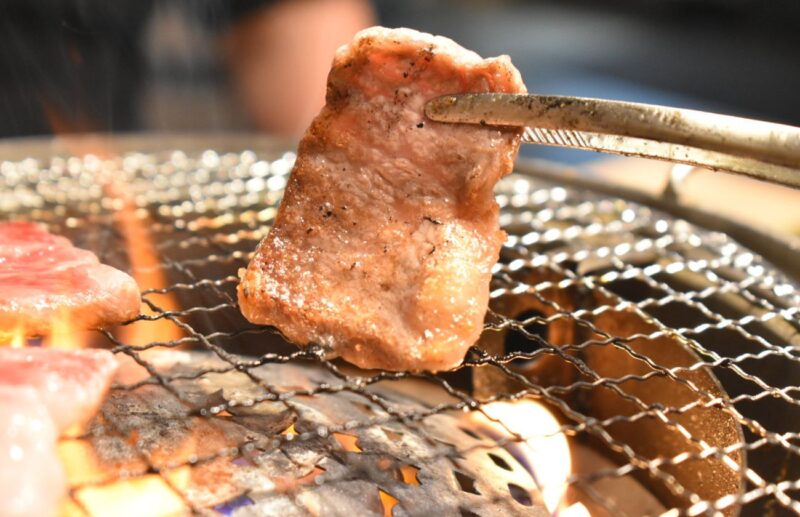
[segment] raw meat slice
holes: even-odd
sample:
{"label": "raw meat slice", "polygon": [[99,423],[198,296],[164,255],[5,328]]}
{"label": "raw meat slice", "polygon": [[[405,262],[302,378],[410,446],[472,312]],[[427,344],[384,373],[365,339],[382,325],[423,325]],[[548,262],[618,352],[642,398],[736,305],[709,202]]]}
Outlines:
{"label": "raw meat slice", "polygon": [[83,329],[114,325],[134,318],[139,313],[140,297],[138,286],[130,276],[112,267],[102,264],[92,252],[74,247],[68,239],[48,233],[41,225],[24,222],[0,222],[0,341],[19,328],[27,335],[44,335],[49,333],[54,320],[59,318],[70,322],[75,328]]}
{"label": "raw meat slice", "polygon": [[46,408],[39,399],[35,390],[29,386],[0,386],[0,515],[7,517],[43,517],[56,515],[61,497],[66,493],[66,487],[64,474],[56,454],[56,431]]}
{"label": "raw meat slice", "polygon": [[48,348],[0,348],[0,516],[51,516],[57,513],[59,502],[65,491],[65,478],[56,453],[56,440],[59,433],[71,425],[84,423],[93,416],[104,397],[118,364],[109,351],[95,349],[75,350],[63,350]]}
{"label": "raw meat slice", "polygon": [[434,123],[424,117],[424,103],[440,95],[467,92],[525,92],[524,84],[507,56],[484,60],[450,40],[406,29],[377,28],[361,31],[352,42],[337,51],[328,80],[327,103],[300,143],[298,157],[272,230],[260,244],[246,271],[240,271],[239,301],[243,315],[253,323],[276,325],[289,340],[301,345],[315,343],[361,367],[394,370],[441,370],[456,366],[481,333],[488,301],[490,274],[506,235],[498,228],[498,207],[491,191],[499,178],[510,172],[519,146],[520,133],[517,129]]}
{"label": "raw meat slice", "polygon": [[0,348],[0,386],[28,386],[35,390],[41,402],[47,409],[55,424],[56,429],[60,432],[73,424],[83,424],[93,416],[102,402],[109,387],[117,365],[112,353],[106,350],[94,349],[67,350],[29,347],[25,348],[6,348]]}

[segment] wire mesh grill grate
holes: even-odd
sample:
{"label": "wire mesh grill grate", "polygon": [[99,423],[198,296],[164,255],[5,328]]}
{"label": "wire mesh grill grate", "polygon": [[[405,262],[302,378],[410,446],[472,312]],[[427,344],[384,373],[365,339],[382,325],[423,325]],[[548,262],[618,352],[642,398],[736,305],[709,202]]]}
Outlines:
{"label": "wire mesh grill grate", "polygon": [[[120,328],[95,332],[91,345],[111,347],[126,366],[101,413],[85,435],[62,439],[61,454],[70,457],[71,513],[95,514],[102,487],[157,485],[162,507],[225,514],[300,514],[329,509],[414,515],[457,509],[463,516],[534,512],[549,499],[535,466],[524,468],[517,446],[537,433],[524,435],[484,410],[496,401],[536,400],[553,414],[572,448],[580,446],[606,458],[602,466],[572,470],[559,494],[562,506],[581,499],[590,510],[613,515],[667,513],[672,515],[800,513],[799,409],[798,286],[755,254],[721,233],[710,232],[641,205],[517,174],[502,180],[497,190],[502,227],[510,234],[494,273],[486,332],[458,369],[443,374],[362,372],[324,356],[315,346],[300,351],[285,343],[274,329],[252,326],[241,317],[235,302],[236,275],[270,226],[295,157],[290,153],[132,153],[105,159],[89,156],[0,163],[0,217],[36,220],[136,277],[143,291],[143,314]],[[631,504],[619,490],[624,479],[644,489],[659,503]],[[477,468],[489,458],[494,471]]]}

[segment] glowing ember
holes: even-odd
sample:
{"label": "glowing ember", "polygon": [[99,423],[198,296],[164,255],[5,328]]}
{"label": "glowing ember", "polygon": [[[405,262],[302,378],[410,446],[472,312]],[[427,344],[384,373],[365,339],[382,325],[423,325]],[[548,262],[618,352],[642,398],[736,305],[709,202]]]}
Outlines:
{"label": "glowing ember", "polygon": [[418,475],[419,469],[415,467],[408,465],[404,465],[400,467],[400,472],[404,483],[409,484],[419,485]]}
{"label": "glowing ember", "polygon": [[[57,453],[65,469],[67,479],[69,486],[100,485],[109,479],[109,467],[97,460],[93,447],[89,441],[78,439],[62,439],[57,445]],[[127,475],[144,475],[147,470],[147,464],[140,458],[126,460],[124,465]]]}
{"label": "glowing ember", "polygon": [[380,498],[383,508],[383,517],[392,517],[393,513],[392,512],[394,507],[397,505],[398,501],[396,498],[387,492],[379,488],[379,494]]}
{"label": "glowing ember", "polygon": [[75,497],[91,516],[113,515],[117,517],[139,517],[143,515],[157,516],[180,515],[187,513],[188,509],[178,494],[159,476],[154,474],[132,479],[119,481],[108,485],[97,487],[88,487],[78,490]]}
{"label": "glowing ember", "polygon": [[336,440],[346,451],[360,453],[363,451],[357,444],[358,438],[355,436],[343,433],[333,433],[333,435]]}
{"label": "glowing ember", "polygon": [[298,434],[293,423],[289,427],[279,434],[289,437],[293,437],[298,435]]}
{"label": "glowing ember", "polygon": [[556,512],[561,508],[567,487],[567,481],[572,471],[570,450],[566,437],[560,430],[561,425],[550,410],[535,401],[524,399],[513,403],[505,402],[493,402],[482,407],[483,413],[475,412],[470,415],[472,419],[499,439],[517,440],[515,434],[522,438],[522,441],[508,443],[508,449],[531,474],[542,496],[543,502],[549,511]]}

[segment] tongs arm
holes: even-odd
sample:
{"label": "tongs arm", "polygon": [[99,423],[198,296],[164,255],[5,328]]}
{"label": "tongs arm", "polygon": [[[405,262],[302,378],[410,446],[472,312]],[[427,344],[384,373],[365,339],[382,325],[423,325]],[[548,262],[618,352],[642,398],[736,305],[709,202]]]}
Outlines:
{"label": "tongs arm", "polygon": [[525,127],[524,142],[568,147],[667,160],[718,170],[725,170],[800,189],[800,128],[754,120],[691,110],[635,103],[586,98],[527,94],[490,94],[447,95],[433,100],[426,105],[426,114],[432,121]]}

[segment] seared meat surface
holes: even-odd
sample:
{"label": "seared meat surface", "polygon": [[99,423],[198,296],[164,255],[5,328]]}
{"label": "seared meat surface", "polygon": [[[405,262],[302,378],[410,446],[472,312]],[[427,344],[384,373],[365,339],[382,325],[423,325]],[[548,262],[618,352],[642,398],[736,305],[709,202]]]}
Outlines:
{"label": "seared meat surface", "polygon": [[138,286],[130,276],[112,267],[100,263],[96,255],[89,251],[75,248],[67,238],[50,234],[40,225],[24,222],[0,222],[0,343],[19,328],[27,335],[44,335],[49,333],[55,319],[69,322],[78,330],[113,325],[133,318],[139,313],[140,299]]}
{"label": "seared meat surface", "polygon": [[495,182],[510,171],[521,139],[518,130],[434,123],[424,116],[424,103],[440,95],[467,92],[525,92],[520,76],[506,56],[485,60],[447,39],[404,29],[371,28],[359,33],[352,42],[338,50],[328,80],[327,103],[301,141],[297,159],[271,233],[261,242],[248,268],[240,273],[239,300],[243,314],[251,322],[277,326],[289,340],[302,345],[314,342],[360,367],[393,370],[441,370],[456,366],[480,335],[488,302],[490,272],[506,235],[497,227],[498,208],[492,193]]}

